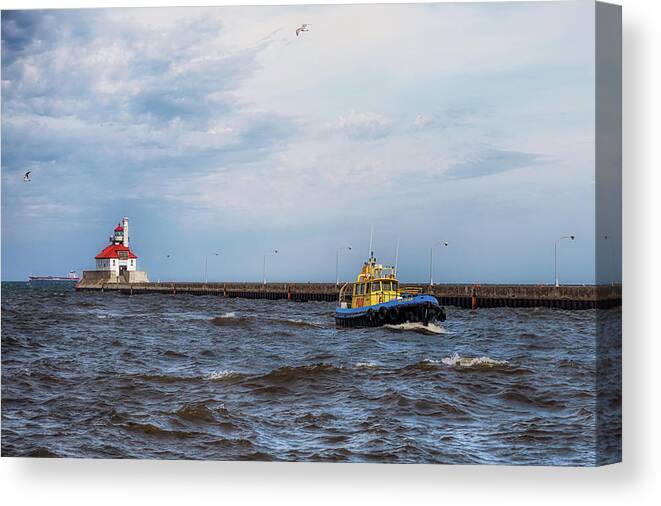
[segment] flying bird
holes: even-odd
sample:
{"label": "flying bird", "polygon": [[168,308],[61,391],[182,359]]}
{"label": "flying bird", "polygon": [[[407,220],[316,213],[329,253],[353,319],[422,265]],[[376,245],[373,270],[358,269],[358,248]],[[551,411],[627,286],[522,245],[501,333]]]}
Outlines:
{"label": "flying bird", "polygon": [[299,28],[296,29],[296,36],[299,36],[300,33],[309,31],[308,26],[310,25],[306,24],[302,24]]}
{"label": "flying bird", "polygon": [[30,176],[31,171],[27,171],[23,177],[23,181],[25,182],[29,182],[31,181]]}

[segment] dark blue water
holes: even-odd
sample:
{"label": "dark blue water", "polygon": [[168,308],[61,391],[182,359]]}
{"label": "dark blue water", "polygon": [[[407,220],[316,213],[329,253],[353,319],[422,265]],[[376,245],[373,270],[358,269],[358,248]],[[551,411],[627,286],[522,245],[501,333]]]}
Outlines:
{"label": "dark blue water", "polygon": [[[336,329],[332,318],[333,304],[227,299],[215,296],[159,295],[128,296],[110,293],[76,293],[70,285],[34,286],[23,283],[2,283],[2,455],[113,458],[342,461],[357,462],[470,463],[593,465],[597,461],[596,328],[617,328],[621,310],[596,311],[508,308],[469,310],[447,308],[448,321],[429,330],[412,326],[370,329]],[[615,338],[603,346],[614,364],[619,364],[620,348]],[[618,434],[606,431],[613,444],[600,444],[600,452],[618,453]],[[606,411],[617,420],[618,398]]]}

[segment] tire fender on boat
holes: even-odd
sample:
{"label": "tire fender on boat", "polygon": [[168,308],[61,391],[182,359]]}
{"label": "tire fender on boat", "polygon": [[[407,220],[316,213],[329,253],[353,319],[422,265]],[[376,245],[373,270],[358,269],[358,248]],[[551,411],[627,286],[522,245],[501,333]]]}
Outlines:
{"label": "tire fender on boat", "polygon": [[375,314],[373,310],[371,309],[369,309],[366,314],[368,323],[371,325],[374,323],[375,319]]}
{"label": "tire fender on boat", "polygon": [[378,311],[378,317],[381,322],[383,322],[387,319],[388,313],[388,312],[387,308],[383,307],[380,307]]}
{"label": "tire fender on boat", "polygon": [[395,307],[390,308],[389,315],[389,321],[394,324],[396,324],[400,322],[402,312],[400,308],[395,306]]}

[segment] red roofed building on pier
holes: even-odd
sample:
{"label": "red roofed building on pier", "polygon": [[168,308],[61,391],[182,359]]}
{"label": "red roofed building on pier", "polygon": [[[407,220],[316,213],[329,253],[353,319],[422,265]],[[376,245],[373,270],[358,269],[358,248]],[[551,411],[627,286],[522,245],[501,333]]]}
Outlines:
{"label": "red roofed building on pier", "polygon": [[95,256],[96,266],[96,271],[85,271],[83,275],[91,280],[102,282],[137,283],[148,282],[147,276],[145,272],[137,270],[137,256],[131,249],[129,243],[129,229],[128,218],[124,217],[114,230],[113,234],[109,239],[110,244]]}

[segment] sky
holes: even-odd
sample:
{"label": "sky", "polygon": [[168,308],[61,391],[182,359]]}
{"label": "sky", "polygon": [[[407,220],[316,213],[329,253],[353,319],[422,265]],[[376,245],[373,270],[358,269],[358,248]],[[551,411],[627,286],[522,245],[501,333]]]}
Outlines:
{"label": "sky", "polygon": [[[558,267],[561,283],[593,283],[595,278],[595,53],[594,3],[582,2],[117,9],[6,11],[2,12],[2,280],[23,280],[30,274],[60,274],[94,268],[94,258],[121,217],[129,216],[131,245],[151,279],[201,280],[207,256],[209,280],[261,280],[264,254],[278,249],[267,261],[267,279],[274,281],[334,281],[337,248],[351,246],[340,253],[340,277],[353,278],[368,255],[371,226],[376,259],[393,264],[399,237],[399,279],[412,282],[428,281],[430,249],[434,251],[435,282],[551,283],[554,277],[554,243],[558,237],[574,234],[577,240],[559,242]],[[296,37],[295,28],[307,22],[310,30]],[[26,170],[32,170],[30,183],[21,180]]]}

